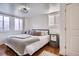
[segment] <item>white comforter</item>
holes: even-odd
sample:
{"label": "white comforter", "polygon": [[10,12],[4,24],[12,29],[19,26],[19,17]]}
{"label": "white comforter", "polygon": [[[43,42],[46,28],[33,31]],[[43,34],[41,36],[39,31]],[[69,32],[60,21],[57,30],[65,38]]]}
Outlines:
{"label": "white comforter", "polygon": [[45,45],[50,41],[50,39],[49,35],[44,35],[46,36],[34,36],[37,37],[41,40],[40,41],[34,42],[34,43],[27,46],[26,47],[25,54],[26,52],[30,55],[31,55],[37,51]]}
{"label": "white comforter", "polygon": [[[22,55],[26,54],[28,53],[23,51],[27,50],[25,48],[26,46],[35,42],[40,41],[40,39],[36,37],[32,36],[28,37],[24,39],[20,39],[24,37],[18,36],[21,38],[16,37],[12,37],[10,36],[6,41],[6,43],[5,44],[15,51],[17,54]],[[22,36],[23,36],[23,35],[22,34]]]}

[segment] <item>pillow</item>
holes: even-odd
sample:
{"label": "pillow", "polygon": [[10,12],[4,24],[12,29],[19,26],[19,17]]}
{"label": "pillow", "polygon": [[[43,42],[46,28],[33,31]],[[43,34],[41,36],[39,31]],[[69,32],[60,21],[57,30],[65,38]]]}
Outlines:
{"label": "pillow", "polygon": [[35,36],[41,36],[41,32],[33,32],[32,35]]}
{"label": "pillow", "polygon": [[45,35],[48,35],[48,31],[44,31]]}
{"label": "pillow", "polygon": [[44,35],[48,35],[48,31],[41,31],[41,35],[43,36]]}

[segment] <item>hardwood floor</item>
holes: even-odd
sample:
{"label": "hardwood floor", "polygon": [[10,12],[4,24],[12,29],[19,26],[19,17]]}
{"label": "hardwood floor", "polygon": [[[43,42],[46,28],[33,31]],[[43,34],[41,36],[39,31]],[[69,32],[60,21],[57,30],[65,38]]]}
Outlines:
{"label": "hardwood floor", "polygon": [[0,56],[17,56],[17,54],[11,49],[5,45],[3,44],[4,45],[0,45]]}
{"label": "hardwood floor", "polygon": [[39,50],[35,53],[34,52],[33,56],[37,56],[44,51],[44,50],[54,54],[59,55],[59,48],[55,48],[48,45],[45,46]]}
{"label": "hardwood floor", "polygon": [[[11,49],[5,45],[3,44],[4,45],[0,45],[0,56],[17,56],[17,54]],[[41,52],[45,50],[51,53],[53,53],[59,55],[59,49],[57,48],[52,47],[48,45],[45,46],[33,54],[32,56],[38,56]]]}

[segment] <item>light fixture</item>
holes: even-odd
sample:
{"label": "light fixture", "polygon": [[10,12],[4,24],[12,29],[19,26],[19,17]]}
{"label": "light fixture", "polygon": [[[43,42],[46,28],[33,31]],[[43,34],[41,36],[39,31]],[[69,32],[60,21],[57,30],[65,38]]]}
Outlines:
{"label": "light fixture", "polygon": [[24,5],[22,6],[20,6],[19,9],[20,12],[23,13],[27,14],[29,12],[30,8],[28,6]]}
{"label": "light fixture", "polygon": [[20,4],[17,9],[18,15],[22,17],[30,17],[30,8],[28,4]]}

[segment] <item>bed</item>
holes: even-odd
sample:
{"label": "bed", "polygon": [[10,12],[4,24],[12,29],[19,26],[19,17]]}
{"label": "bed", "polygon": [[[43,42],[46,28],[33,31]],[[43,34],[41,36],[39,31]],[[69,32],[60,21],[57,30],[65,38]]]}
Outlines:
{"label": "bed", "polygon": [[49,35],[44,35],[46,36],[36,36],[40,38],[40,41],[34,42],[34,43],[27,46],[26,45],[26,49],[25,52],[27,49],[27,53],[30,55],[31,55],[37,51],[49,42]]}
{"label": "bed", "polygon": [[[32,35],[23,34],[13,35],[9,36],[8,39],[7,39],[5,44],[13,50],[19,55],[24,55],[28,54],[31,55],[41,48],[49,42],[49,39],[48,30],[44,29],[32,29]],[[41,31],[42,35],[39,35]]]}

